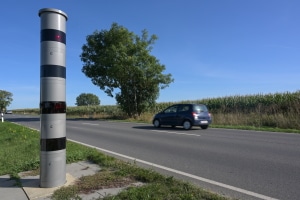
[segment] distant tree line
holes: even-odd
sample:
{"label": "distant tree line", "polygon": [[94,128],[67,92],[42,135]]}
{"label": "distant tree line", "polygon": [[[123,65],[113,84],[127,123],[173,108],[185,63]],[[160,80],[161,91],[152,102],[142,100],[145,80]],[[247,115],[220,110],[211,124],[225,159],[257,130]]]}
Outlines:
{"label": "distant tree line", "polygon": [[84,93],[80,94],[76,99],[76,103],[74,103],[78,106],[87,106],[91,105],[92,106],[96,105],[100,105],[100,101],[98,97],[96,95],[89,93]]}

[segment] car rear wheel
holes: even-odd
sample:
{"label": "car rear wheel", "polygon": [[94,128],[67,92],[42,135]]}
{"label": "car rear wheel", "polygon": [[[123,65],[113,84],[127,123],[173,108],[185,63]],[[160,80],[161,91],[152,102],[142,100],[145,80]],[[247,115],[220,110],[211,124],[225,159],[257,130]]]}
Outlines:
{"label": "car rear wheel", "polygon": [[154,127],[159,128],[161,125],[159,120],[157,119],[155,119],[153,123]]}
{"label": "car rear wheel", "polygon": [[203,129],[207,129],[208,127],[208,125],[201,125],[200,127]]}
{"label": "car rear wheel", "polygon": [[188,120],[187,120],[183,122],[183,127],[186,131],[187,130],[191,129],[192,125],[190,121]]}

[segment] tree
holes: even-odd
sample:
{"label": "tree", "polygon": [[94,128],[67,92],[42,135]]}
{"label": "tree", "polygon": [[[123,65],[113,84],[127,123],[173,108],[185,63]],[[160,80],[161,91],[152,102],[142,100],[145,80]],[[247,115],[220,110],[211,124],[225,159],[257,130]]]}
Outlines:
{"label": "tree", "polygon": [[0,90],[0,112],[5,110],[7,106],[8,107],[10,105],[13,100],[12,95],[13,97],[13,94],[9,92],[4,90]]}
{"label": "tree", "polygon": [[138,116],[149,107],[154,105],[156,100],[159,96],[159,91],[169,85],[173,80],[171,74],[161,74],[165,69],[164,65],[160,64],[158,59],[150,54],[153,47],[152,46],[157,39],[156,35],[148,36],[147,30],[143,30],[141,36],[136,35],[117,23],[113,23],[110,30],[95,31],[92,35],[88,35],[86,39],[87,43],[83,45],[82,50],[81,59],[84,64],[82,70],[85,75],[90,78],[93,84],[99,86],[109,97],[114,97],[113,93],[115,89],[120,90],[115,95],[116,100],[122,110],[126,112],[130,117],[134,116]]}
{"label": "tree", "polygon": [[76,99],[76,105],[79,106],[96,105],[100,105],[100,101],[98,97],[96,95],[89,93],[83,93],[79,95]]}

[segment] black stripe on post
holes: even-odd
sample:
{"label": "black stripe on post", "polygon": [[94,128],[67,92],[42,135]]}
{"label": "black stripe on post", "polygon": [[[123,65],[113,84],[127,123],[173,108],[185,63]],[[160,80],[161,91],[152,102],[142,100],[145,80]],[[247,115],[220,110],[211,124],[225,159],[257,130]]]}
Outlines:
{"label": "black stripe on post", "polygon": [[41,151],[56,151],[66,149],[66,137],[61,137],[63,138],[57,138],[45,139],[41,139],[40,142]]}
{"label": "black stripe on post", "polygon": [[54,29],[45,29],[41,30],[41,42],[46,41],[53,41],[60,42],[66,44],[66,34],[64,32]]}
{"label": "black stripe on post", "polygon": [[62,66],[56,65],[42,65],[40,71],[41,74],[39,75],[42,77],[55,77],[66,78],[66,68]]}
{"label": "black stripe on post", "polygon": [[40,103],[40,114],[53,114],[62,113],[66,113],[66,104],[67,103],[63,102],[48,101]]}

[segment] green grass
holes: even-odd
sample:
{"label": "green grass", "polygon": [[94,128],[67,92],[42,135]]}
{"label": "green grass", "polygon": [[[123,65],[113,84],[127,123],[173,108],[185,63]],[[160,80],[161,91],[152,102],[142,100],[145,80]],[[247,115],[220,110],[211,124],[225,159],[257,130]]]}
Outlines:
{"label": "green grass", "polygon": [[[0,124],[0,175],[9,174],[15,176],[19,172],[38,169],[39,165],[39,159],[40,152],[39,145],[40,137],[39,132],[22,126],[7,122],[5,122]],[[67,163],[75,162],[80,160],[84,160],[98,151],[84,146],[69,142],[67,142]]]}
{"label": "green grass", "polygon": [[261,131],[274,132],[291,133],[300,133],[300,130],[296,129],[284,129],[280,128],[264,127],[246,126],[245,125],[241,126],[235,125],[217,125],[211,124],[210,127],[212,128],[216,128],[233,129],[246,130]]}
{"label": "green grass", "polygon": [[[196,199],[211,200],[225,200],[226,198],[204,190],[189,183],[178,180],[172,177],[167,177],[152,170],[145,169],[131,163],[127,163],[101,153],[95,149],[87,147],[67,141],[67,163],[70,163],[82,160],[89,160],[101,166],[101,171],[91,176],[82,177],[73,185],[56,190],[51,198],[55,200],[68,199],[81,199],[79,194],[85,193],[89,193],[102,188],[118,187],[125,186],[134,182],[142,182],[145,184],[140,187],[134,187],[132,186],[115,196],[108,196],[103,199],[107,200],[120,199],[136,200],[140,199],[163,200],[192,200]],[[7,122],[0,123],[0,175],[8,174],[13,178],[17,180],[17,185],[22,186],[17,173],[32,170],[38,174],[39,172],[39,132],[22,126]]]}
{"label": "green grass", "polygon": [[156,200],[197,200],[201,199],[206,200],[225,200],[226,198],[210,192],[206,191],[187,182],[181,181],[171,177],[167,177],[157,173],[157,172],[151,170],[143,169],[135,165],[118,161],[117,161],[107,169],[107,168],[94,175],[80,178],[79,182],[75,185],[67,187],[64,187],[53,194],[52,198],[57,200],[64,199],[81,199],[77,194],[84,193],[88,193],[100,189],[114,187],[122,187],[138,181],[145,183],[143,186],[138,187],[132,186],[115,196],[108,196],[103,199],[108,200],[120,200],[125,199],[138,200],[143,199]]}
{"label": "green grass", "polygon": [[6,122],[0,124],[0,175],[6,174],[15,175],[19,172],[39,168],[39,136],[36,131],[30,129],[25,127]]}
{"label": "green grass", "polygon": [[211,199],[224,199],[224,198],[200,189],[187,183],[176,180],[171,177],[163,180],[163,181],[151,183],[139,188],[137,187],[132,188],[129,190],[125,190],[115,197],[109,197],[103,198],[106,200],[119,200],[130,199],[141,200],[139,199],[148,200],[188,200]]}

